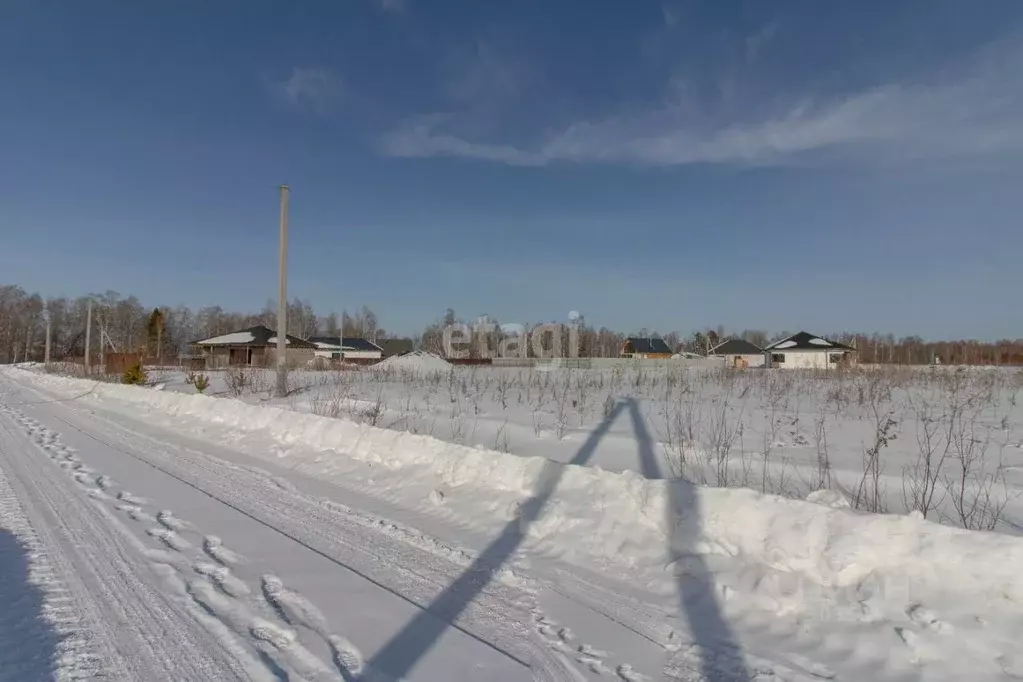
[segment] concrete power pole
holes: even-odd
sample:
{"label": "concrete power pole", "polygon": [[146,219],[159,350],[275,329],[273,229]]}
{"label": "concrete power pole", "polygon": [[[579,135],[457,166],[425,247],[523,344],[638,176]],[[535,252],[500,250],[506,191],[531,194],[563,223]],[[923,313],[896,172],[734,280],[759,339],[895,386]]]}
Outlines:
{"label": "concrete power pole", "polygon": [[287,246],[289,188],[283,184],[280,188],[280,200],[281,204],[280,215],[279,278],[278,304],[277,323],[277,369],[276,392],[278,397],[286,397],[287,392]]}
{"label": "concrete power pole", "polygon": [[85,334],[85,352],[84,363],[87,373],[91,366],[91,360],[90,356],[91,350],[92,309],[92,302],[91,298],[88,302],[87,313],[87,324]]}
{"label": "concrete power pole", "polygon": [[46,319],[46,332],[45,341],[44,360],[44,364],[48,366],[51,361],[51,349],[52,327],[52,318],[49,310],[47,310]]}

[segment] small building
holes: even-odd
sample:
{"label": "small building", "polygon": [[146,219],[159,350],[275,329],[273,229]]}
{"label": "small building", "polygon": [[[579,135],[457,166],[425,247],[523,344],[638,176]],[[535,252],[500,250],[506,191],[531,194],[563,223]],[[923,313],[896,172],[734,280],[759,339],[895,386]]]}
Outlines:
{"label": "small building", "polygon": [[857,352],[855,348],[802,331],[771,344],[764,349],[764,362],[766,367],[796,369],[833,369],[850,366],[856,363]]}
{"label": "small building", "polygon": [[379,360],[383,355],[383,348],[365,339],[356,337],[345,337],[341,340],[337,337],[323,336],[314,336],[307,340],[317,348],[314,352],[317,357],[332,359],[359,360]]}
{"label": "small building", "polygon": [[382,348],[384,358],[387,358],[412,352],[415,348],[412,339],[384,339],[377,344]]}
{"label": "small building", "polygon": [[[190,344],[205,361],[205,366],[212,369],[230,366],[269,366],[274,363],[276,358],[277,336],[276,332],[262,325],[257,325],[249,328],[197,341]],[[314,358],[315,345],[300,338],[289,335],[286,338],[286,354],[288,363],[296,365],[307,363]]]}
{"label": "small building", "polygon": [[621,353],[621,357],[643,359],[670,359],[673,353],[664,340],[659,338],[648,338],[630,337],[624,342]]}
{"label": "small building", "polygon": [[709,357],[724,357],[726,367],[741,369],[749,367],[762,367],[765,363],[765,357],[764,350],[752,343],[742,339],[730,339],[714,347],[709,353]]}

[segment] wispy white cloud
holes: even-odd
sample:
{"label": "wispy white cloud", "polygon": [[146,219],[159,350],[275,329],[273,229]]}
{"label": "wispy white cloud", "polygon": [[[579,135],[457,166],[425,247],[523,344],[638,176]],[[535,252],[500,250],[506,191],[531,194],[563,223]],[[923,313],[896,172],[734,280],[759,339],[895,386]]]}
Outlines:
{"label": "wispy white cloud", "polygon": [[466,135],[456,115],[411,118],[381,137],[381,148],[385,154],[407,157],[458,156],[522,166],[539,166],[557,163],[619,163],[660,166],[712,163],[750,165],[774,165],[788,163],[812,153],[841,154],[888,160],[979,156],[1023,153],[1023,89],[1014,74],[1023,63],[1021,52],[993,51],[951,76],[914,83],[893,83],[822,100],[811,96],[794,97],[759,118],[719,121],[681,88],[669,87],[664,100],[646,108],[629,107],[629,113],[581,119],[532,138],[528,143]]}
{"label": "wispy white cloud", "polygon": [[295,67],[287,79],[273,84],[273,89],[276,94],[296,106],[307,108],[322,116],[336,109],[343,101],[344,89],[339,78],[332,71],[325,69]]}

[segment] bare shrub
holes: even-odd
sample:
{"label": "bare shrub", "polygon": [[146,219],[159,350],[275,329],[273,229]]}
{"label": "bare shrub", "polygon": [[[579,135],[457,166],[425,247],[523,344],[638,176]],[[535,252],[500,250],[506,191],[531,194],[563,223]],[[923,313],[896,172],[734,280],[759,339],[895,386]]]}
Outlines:
{"label": "bare shrub", "polygon": [[345,374],[340,371],[336,371],[333,376],[333,383],[328,386],[326,391],[320,393],[312,400],[312,409],[315,414],[335,418],[339,417],[345,407],[351,404],[352,387]]}
{"label": "bare shrub", "polygon": [[616,404],[616,400],[614,396],[610,393],[608,393],[605,398],[602,408],[602,412],[604,419],[609,418],[613,411]]}
{"label": "bare shrub", "polygon": [[831,473],[831,464],[828,452],[827,433],[826,423],[827,419],[826,405],[824,404],[814,423],[814,437],[816,449],[816,478],[814,485],[814,490],[828,489],[832,486]]}
{"label": "bare shrub", "polygon": [[233,367],[224,371],[224,375],[225,383],[229,392],[236,397],[240,397],[250,385],[250,372],[242,367]]}
{"label": "bare shrub", "polygon": [[382,398],[378,397],[370,406],[363,408],[359,411],[360,420],[372,426],[377,426],[385,411],[385,406]]}
{"label": "bare shrub", "polygon": [[499,452],[509,453],[511,451],[510,444],[510,440],[507,431],[508,423],[506,419],[503,424],[499,428],[495,436],[494,449]]}
{"label": "bare shrub", "polygon": [[569,388],[566,384],[560,387],[554,387],[552,394],[552,398],[554,405],[554,414],[555,434],[558,440],[563,440],[569,428],[568,412],[569,408]]}
{"label": "bare shrub", "polygon": [[916,440],[918,448],[914,463],[904,466],[903,475],[903,497],[906,511],[918,511],[925,519],[942,501],[943,497],[938,496],[943,467],[952,449],[954,428],[961,406],[956,397],[950,397],[949,406],[952,410],[946,426],[943,430],[941,420],[925,396],[918,399],[913,406],[916,419]]}
{"label": "bare shrub", "polygon": [[511,387],[511,379],[503,372],[498,375],[495,384],[495,391],[497,399],[503,410],[507,410],[509,394]]}
{"label": "bare shrub", "polygon": [[742,426],[742,417],[745,407],[744,402],[735,418],[730,415],[730,405],[728,393],[720,400],[717,408],[711,415],[708,427],[708,448],[715,466],[715,474],[717,486],[728,487],[731,482],[730,473],[730,457],[735,442],[741,432]]}
{"label": "bare shrub", "polygon": [[[875,423],[873,444],[865,450],[863,461],[863,473],[852,505],[858,509],[862,508],[875,513],[882,513],[886,511],[885,489],[882,482],[883,466],[881,455],[884,448],[897,437],[895,430],[897,423],[893,417],[894,411],[879,412],[877,403],[873,403],[875,411]],[[879,393],[874,397],[880,397]]]}

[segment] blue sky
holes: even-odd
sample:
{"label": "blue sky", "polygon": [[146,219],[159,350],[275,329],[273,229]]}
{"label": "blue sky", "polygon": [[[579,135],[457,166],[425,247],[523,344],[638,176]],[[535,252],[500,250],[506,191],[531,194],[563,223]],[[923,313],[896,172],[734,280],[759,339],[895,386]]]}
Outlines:
{"label": "blue sky", "polygon": [[1014,0],[863,2],[710,2],[583,0],[501,2],[430,0],[91,2],[7,0],[0,5],[0,279],[54,296],[112,289],[156,303],[257,310],[276,293],[277,184],[292,186],[290,295],[309,299],[320,312],[370,305],[389,329],[413,333],[451,307],[466,318],[485,313],[502,321],[564,320],[569,310],[580,310],[598,327],[689,331],[702,327],[877,331],[937,337],[1023,337],[1023,79],[1023,4]]}

